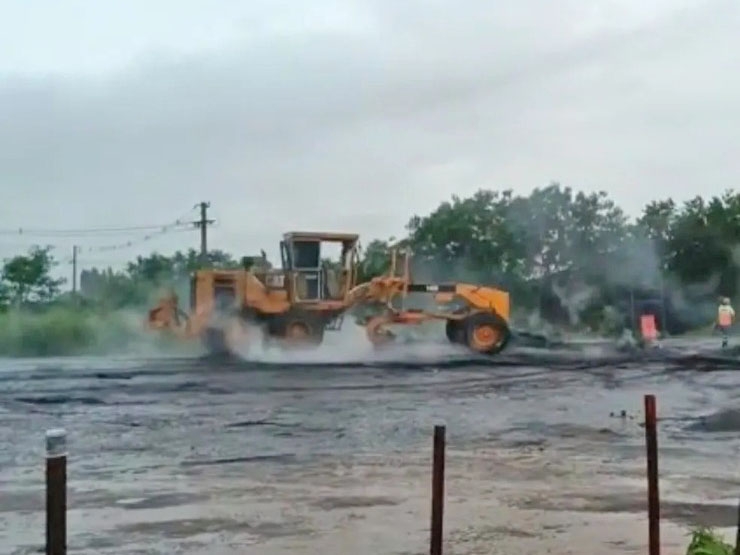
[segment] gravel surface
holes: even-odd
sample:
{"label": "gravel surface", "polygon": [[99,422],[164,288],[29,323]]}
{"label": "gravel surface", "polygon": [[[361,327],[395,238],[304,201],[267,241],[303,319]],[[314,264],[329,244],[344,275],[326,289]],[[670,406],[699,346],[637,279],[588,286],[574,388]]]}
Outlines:
{"label": "gravel surface", "polygon": [[112,358],[0,360],[0,554],[38,553],[44,541],[44,430],[62,426],[69,432],[69,552],[84,554],[317,554],[414,554],[428,552],[432,428],[445,423],[448,439],[445,521],[445,554],[645,552],[647,543],[644,430],[641,426],[643,394],[654,393],[658,400],[663,539],[666,552],[684,552],[686,527],[701,524],[730,529],[735,525],[740,484],[737,463],[740,446],[740,359],[735,351],[720,352],[716,341],[670,343],[649,352],[621,353],[599,346],[581,346],[578,351],[512,350],[492,363],[455,352],[417,348],[413,355],[355,360],[311,354],[304,363],[268,359],[222,362],[176,358]]}

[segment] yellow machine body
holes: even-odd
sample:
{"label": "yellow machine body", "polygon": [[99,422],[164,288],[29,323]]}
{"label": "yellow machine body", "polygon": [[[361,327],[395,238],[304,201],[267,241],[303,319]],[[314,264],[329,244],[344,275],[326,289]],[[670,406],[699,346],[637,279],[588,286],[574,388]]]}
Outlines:
{"label": "yellow machine body", "polygon": [[[492,354],[500,352],[509,340],[510,297],[508,293],[497,288],[460,283],[442,284],[420,284],[412,282],[409,269],[409,253],[405,252],[403,269],[399,272],[397,261],[398,253],[393,250],[390,270],[385,274],[358,285],[358,236],[354,234],[291,232],[284,235],[281,244],[282,269],[198,270],[191,276],[190,313],[185,315],[178,307],[178,299],[173,295],[165,297],[149,314],[148,325],[154,329],[170,329],[185,337],[204,337],[210,350],[228,350],[224,318],[245,333],[245,323],[260,326],[267,337],[278,338],[289,344],[320,344],[325,330],[339,328],[345,313],[370,307],[374,314],[363,322],[369,339],[376,345],[384,345],[394,338],[390,326],[417,324],[431,320],[445,320],[448,339],[454,343],[461,343],[478,352]],[[410,309],[405,306],[409,294],[430,293],[437,306],[432,309]],[[339,263],[329,263],[321,258],[321,244],[328,242],[342,245]]]}

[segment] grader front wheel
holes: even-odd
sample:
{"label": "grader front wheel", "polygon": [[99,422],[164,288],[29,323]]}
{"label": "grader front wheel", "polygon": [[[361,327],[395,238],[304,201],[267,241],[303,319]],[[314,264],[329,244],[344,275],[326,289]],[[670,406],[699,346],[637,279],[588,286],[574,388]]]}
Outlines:
{"label": "grader front wheel", "polygon": [[466,344],[465,333],[465,328],[464,323],[458,320],[447,320],[445,328],[446,335],[448,339],[451,343],[460,344]]}
{"label": "grader front wheel", "polygon": [[477,352],[490,355],[499,353],[505,348],[510,338],[510,330],[505,320],[496,314],[477,313],[470,316],[464,320],[465,337],[468,347]]}
{"label": "grader front wheel", "polygon": [[365,324],[367,336],[373,345],[377,347],[381,347],[390,344],[395,340],[395,336],[385,326],[391,322],[386,316],[380,315],[370,318]]}

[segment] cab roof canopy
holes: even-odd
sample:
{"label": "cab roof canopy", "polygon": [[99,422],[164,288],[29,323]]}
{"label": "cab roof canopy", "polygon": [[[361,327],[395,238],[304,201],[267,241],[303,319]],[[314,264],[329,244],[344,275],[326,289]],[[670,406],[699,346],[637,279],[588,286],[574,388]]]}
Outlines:
{"label": "cab roof canopy", "polygon": [[359,240],[359,234],[326,232],[292,231],[284,233],[283,238],[286,241],[298,240],[301,241],[312,241],[347,242],[354,243]]}

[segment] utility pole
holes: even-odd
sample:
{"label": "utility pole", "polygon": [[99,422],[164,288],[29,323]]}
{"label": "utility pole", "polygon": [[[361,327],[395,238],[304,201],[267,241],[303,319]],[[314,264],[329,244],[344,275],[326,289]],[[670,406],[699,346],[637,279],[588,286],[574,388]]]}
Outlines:
{"label": "utility pole", "polygon": [[75,296],[77,292],[77,255],[79,248],[77,245],[73,245],[72,266],[72,292]]}
{"label": "utility pole", "polygon": [[214,220],[209,220],[207,217],[207,210],[210,206],[210,202],[201,202],[194,207],[200,207],[200,220],[193,222],[195,226],[200,228],[200,262],[201,266],[207,265],[207,226],[214,223]]}

